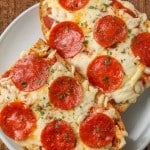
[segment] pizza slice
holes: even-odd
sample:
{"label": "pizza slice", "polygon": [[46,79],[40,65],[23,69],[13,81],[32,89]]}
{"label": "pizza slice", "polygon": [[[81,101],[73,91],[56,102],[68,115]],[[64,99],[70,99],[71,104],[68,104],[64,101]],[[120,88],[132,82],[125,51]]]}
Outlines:
{"label": "pizza slice", "polygon": [[105,94],[109,99],[110,102],[120,111],[125,111],[131,103],[134,103],[139,95],[144,91],[144,89],[150,86],[150,24],[146,15],[136,10],[132,4],[126,1],[116,0],[85,0],[81,1],[69,0],[65,1],[61,0],[40,0],[40,15],[43,33],[50,47],[57,50],[57,52],[71,64],[75,66],[76,68],[93,86],[98,88],[100,92]]}
{"label": "pizza slice", "polygon": [[119,114],[114,107],[109,104],[107,99],[104,94],[100,94],[97,89],[91,86],[88,81],[83,79],[75,70],[75,68],[67,63],[57,54],[55,50],[49,48],[49,46],[40,39],[34,46],[27,51],[23,52],[21,56],[11,68],[0,77],[0,127],[5,134],[12,139],[25,150],[80,150],[87,149],[85,150],[104,149],[112,149],[117,150],[122,148],[125,144],[125,137],[127,134],[123,123]]}

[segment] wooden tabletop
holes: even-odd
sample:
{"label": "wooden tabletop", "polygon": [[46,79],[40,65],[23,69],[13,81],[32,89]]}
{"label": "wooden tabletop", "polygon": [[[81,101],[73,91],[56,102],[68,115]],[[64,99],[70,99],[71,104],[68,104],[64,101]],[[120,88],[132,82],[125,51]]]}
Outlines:
{"label": "wooden tabletop", "polygon": [[[39,0],[0,0],[0,35],[4,30],[11,22],[14,18],[15,18],[22,12],[26,9],[35,4],[39,2]],[[145,12],[148,16],[149,20],[150,18],[150,0],[128,0],[131,2],[136,6],[136,8],[142,12]],[[8,150],[2,142],[0,140],[0,150]],[[150,150],[150,146],[149,146],[144,150]]]}

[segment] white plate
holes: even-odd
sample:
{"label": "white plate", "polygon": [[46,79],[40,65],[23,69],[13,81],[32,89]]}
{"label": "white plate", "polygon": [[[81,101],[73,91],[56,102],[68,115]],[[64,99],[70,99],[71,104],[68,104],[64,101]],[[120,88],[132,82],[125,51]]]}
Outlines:
{"label": "white plate", "polygon": [[[38,4],[37,4],[27,10],[14,20],[4,32],[1,36],[0,39],[0,74],[2,73],[12,65],[19,56],[21,51],[30,48],[38,39],[39,38],[43,38],[40,24],[38,8]],[[137,102],[137,103],[131,106],[125,114],[123,114],[123,119],[125,123],[129,136],[127,139],[127,144],[125,149],[128,150],[143,150],[146,145],[150,142],[150,89],[147,89],[140,97]],[[21,150],[12,141],[1,132],[0,133],[0,137],[10,150]]]}

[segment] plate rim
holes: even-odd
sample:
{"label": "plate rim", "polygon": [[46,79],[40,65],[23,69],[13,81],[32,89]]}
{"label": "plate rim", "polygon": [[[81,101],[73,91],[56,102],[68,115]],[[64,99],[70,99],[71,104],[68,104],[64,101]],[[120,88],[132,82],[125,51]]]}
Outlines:
{"label": "plate rim", "polygon": [[1,34],[0,37],[0,42],[2,42],[2,41],[11,29],[17,22],[17,21],[27,14],[29,12],[33,10],[38,7],[39,7],[39,3],[35,4],[34,5],[30,7],[25,10],[12,21],[5,29]]}
{"label": "plate rim", "polygon": [[[6,28],[2,33],[0,36],[0,43],[3,42],[3,41],[8,34],[18,21],[28,13],[33,10],[39,7],[39,3],[38,3],[36,4],[35,4],[27,9],[25,10],[12,21]],[[6,145],[9,150],[17,150],[13,147],[12,146],[12,145],[8,139],[9,139],[6,135],[6,139],[3,134],[4,133],[0,133],[0,137],[0,138],[5,145]],[[0,128],[0,132],[2,131]]]}

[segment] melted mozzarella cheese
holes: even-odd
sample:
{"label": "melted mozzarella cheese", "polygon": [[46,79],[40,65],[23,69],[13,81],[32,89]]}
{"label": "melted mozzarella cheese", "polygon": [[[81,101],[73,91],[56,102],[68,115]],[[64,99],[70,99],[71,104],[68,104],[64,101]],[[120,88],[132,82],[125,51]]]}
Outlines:
{"label": "melted mozzarella cheese", "polygon": [[[2,78],[0,81],[1,88],[0,89],[0,110],[6,105],[11,102],[18,100],[25,102],[25,104],[32,106],[32,109],[36,115],[38,119],[37,122],[37,128],[27,140],[19,142],[16,142],[20,145],[29,149],[35,150],[39,148],[41,145],[40,138],[41,132],[48,122],[55,119],[62,119],[68,122],[73,128],[74,131],[78,136],[79,132],[79,126],[81,122],[88,114],[89,109],[93,106],[96,93],[97,93],[97,89],[96,89],[89,85],[88,81],[86,79],[82,84],[83,92],[83,96],[81,100],[81,103],[75,109],[71,110],[65,110],[57,109],[51,104],[49,104],[48,89],[48,88],[55,79],[61,76],[67,76],[74,77],[74,74],[67,69],[64,65],[59,62],[56,62],[50,69],[50,74],[47,82],[43,87],[38,90],[31,92],[24,92],[20,91],[15,87],[10,78]],[[52,55],[55,54],[54,52]],[[79,145],[81,144],[80,142]]]}
{"label": "melted mozzarella cheese", "polygon": [[[80,25],[83,30],[84,33],[89,32],[91,32],[94,25],[95,19],[98,18],[100,17],[98,16],[103,16],[107,13],[99,11],[100,8],[101,10],[105,9],[105,5],[109,5],[111,2],[111,0],[93,0],[89,1],[89,2],[85,7],[80,10],[72,12],[64,9],[59,3],[58,0],[46,0],[42,3],[43,9],[45,5],[46,6],[50,8],[52,8],[52,13],[48,15],[50,17],[59,22],[68,21],[73,21]],[[47,39],[49,38],[49,33],[50,33],[49,31],[46,35]],[[92,6],[93,8],[90,7]]]}
{"label": "melted mozzarella cheese", "polygon": [[[75,66],[82,75],[86,77],[87,68],[89,64],[96,56],[108,54],[106,50],[95,41],[93,37],[93,30],[95,22],[100,18],[107,15],[116,15],[112,7],[110,6],[111,0],[91,0],[85,7],[80,10],[72,12],[68,11],[61,7],[58,1],[49,0],[45,0],[43,4],[47,3],[48,7],[52,8],[52,12],[49,16],[55,19],[59,22],[65,21],[67,20],[75,22],[81,27],[85,35],[85,39],[88,43],[86,49],[78,54],[74,57],[68,60],[68,62]],[[130,47],[132,39],[140,32],[148,32],[148,28],[145,23],[147,19],[146,14],[141,13],[136,10],[132,4],[126,1],[120,1],[124,6],[131,10],[139,16],[136,18],[134,18],[127,13],[126,13],[121,9],[119,10],[117,15],[123,19],[127,26],[129,31],[128,36],[126,40],[118,44],[116,48],[110,48],[108,49],[111,54],[111,56],[116,58],[122,64],[124,71],[125,75],[124,80],[122,85],[119,89],[114,92],[105,94],[109,97],[114,99],[118,103],[127,103],[125,102],[131,103],[135,102],[137,97],[140,93],[137,94],[134,89],[136,87],[140,84],[136,84],[139,80],[143,73],[145,66],[139,63],[139,58],[135,58]]]}
{"label": "melted mozzarella cheese", "polygon": [[[62,110],[54,107],[50,102],[50,100],[48,94],[48,90],[53,81],[57,78],[61,76],[65,76],[74,77],[74,71],[71,71],[66,68],[61,62],[57,61],[49,70],[49,77],[45,85],[39,89],[35,91],[31,92],[27,92],[19,91],[12,82],[10,78],[1,78],[0,81],[0,109],[1,111],[3,107],[9,103],[19,100],[30,106],[37,118],[37,127],[27,140],[17,142],[17,145],[18,144],[30,150],[35,150],[39,149],[42,145],[40,137],[42,131],[47,124],[48,123],[53,120],[58,119],[62,119],[68,122],[71,126],[72,127],[77,138],[76,150],[83,150],[83,149],[87,150],[91,150],[91,148],[90,148],[83,143],[80,139],[79,134],[79,127],[81,123],[89,113],[89,109],[93,106],[95,105],[95,100],[98,90],[89,85],[88,81],[84,80],[81,85],[83,90],[83,96],[79,105],[75,108],[71,110]],[[107,115],[111,118],[114,119],[118,117],[114,108],[111,108],[103,112],[100,108],[99,112],[103,113]],[[104,103],[105,105],[103,106],[107,107],[107,100],[106,100],[104,95],[99,95],[98,99],[98,103],[99,105]],[[125,141],[123,137],[127,135],[125,131],[121,131],[121,136],[122,134],[121,141]],[[48,57],[51,58],[55,55],[55,51],[51,50],[51,52]],[[111,144],[106,147],[100,150],[112,148]],[[124,143],[120,145],[124,146],[125,142]],[[120,132],[119,129],[115,131]],[[28,53],[24,53],[25,56]]]}

